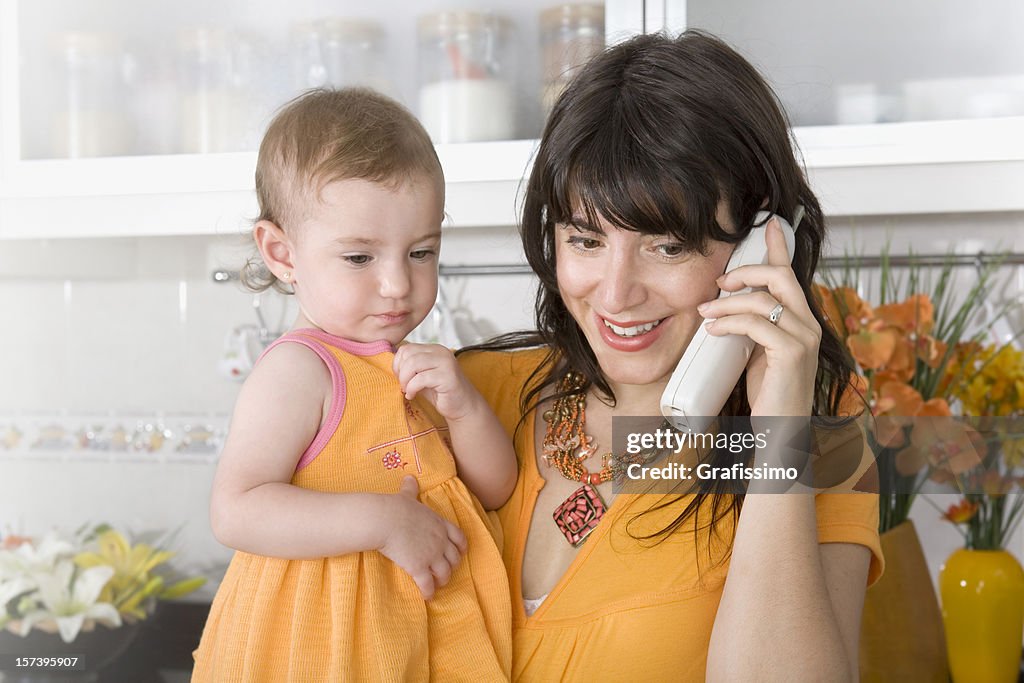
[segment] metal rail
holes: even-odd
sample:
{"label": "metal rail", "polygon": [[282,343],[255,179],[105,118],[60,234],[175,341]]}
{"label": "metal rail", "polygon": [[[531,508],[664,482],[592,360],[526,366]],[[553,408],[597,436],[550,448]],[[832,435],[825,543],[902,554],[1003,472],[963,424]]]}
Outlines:
{"label": "metal rail", "polygon": [[[842,268],[847,265],[859,268],[879,268],[886,260],[890,267],[906,267],[913,266],[930,268],[941,267],[949,264],[955,267],[970,267],[979,268],[991,265],[1007,266],[1024,265],[1024,253],[990,253],[980,251],[974,254],[921,254],[909,256],[888,256],[877,255],[867,256],[859,255],[823,258],[820,263],[824,267],[830,269]],[[517,275],[532,275],[534,271],[526,264],[484,264],[480,265],[441,265],[438,270],[441,277],[468,276]],[[212,279],[216,282],[226,282],[238,280],[238,271],[219,269],[212,272]]]}

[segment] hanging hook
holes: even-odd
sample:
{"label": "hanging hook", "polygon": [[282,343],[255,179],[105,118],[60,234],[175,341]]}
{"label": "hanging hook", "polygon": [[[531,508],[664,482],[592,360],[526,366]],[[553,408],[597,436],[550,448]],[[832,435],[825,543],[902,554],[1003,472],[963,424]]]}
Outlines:
{"label": "hanging hook", "polygon": [[979,250],[975,255],[974,260],[974,265],[976,273],[979,279],[983,276],[983,269],[986,263],[986,255],[983,250]]}
{"label": "hanging hook", "polygon": [[252,306],[258,321],[258,333],[261,341],[267,338],[270,332],[261,308],[262,304],[261,298],[263,293],[256,293],[253,297]]}

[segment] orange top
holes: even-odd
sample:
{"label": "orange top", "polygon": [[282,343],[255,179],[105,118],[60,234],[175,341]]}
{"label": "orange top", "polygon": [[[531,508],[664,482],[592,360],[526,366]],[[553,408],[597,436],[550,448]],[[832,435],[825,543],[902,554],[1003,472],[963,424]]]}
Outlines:
{"label": "orange top", "polygon": [[214,600],[195,659],[193,681],[344,681],[508,680],[511,667],[510,616],[507,579],[489,522],[482,508],[458,478],[444,421],[425,400],[406,401],[392,370],[394,350],[386,341],[363,344],[337,338],[315,330],[301,330],[280,340],[303,344],[319,354],[332,373],[334,396],[328,420],[301,459],[291,484],[316,491],[396,493],[404,475],[417,477],[421,502],[460,528],[468,538],[468,551],[446,584],[426,603],[409,574],[375,550],[312,560],[287,560],[236,552]]}
{"label": "orange top", "polygon": [[[689,496],[644,515],[636,515],[676,496],[618,494],[569,567],[532,617],[524,612],[521,577],[524,550],[537,495],[545,483],[537,469],[534,439],[535,410],[524,421],[514,441],[519,459],[519,480],[510,500],[498,513],[504,533],[503,558],[510,577],[513,627],[513,680],[579,680],[703,681],[711,633],[729,565],[726,553],[733,529],[731,519],[719,522],[712,537],[708,533],[709,506],[701,506],[700,534],[690,521],[658,545],[635,538],[663,528],[689,503]],[[463,369],[495,410],[510,435],[521,417],[520,393],[545,351],[468,353],[460,357]],[[818,494],[816,504],[819,542],[858,543],[873,551],[868,582],[876,580],[884,567],[878,535],[878,497],[873,493]]]}

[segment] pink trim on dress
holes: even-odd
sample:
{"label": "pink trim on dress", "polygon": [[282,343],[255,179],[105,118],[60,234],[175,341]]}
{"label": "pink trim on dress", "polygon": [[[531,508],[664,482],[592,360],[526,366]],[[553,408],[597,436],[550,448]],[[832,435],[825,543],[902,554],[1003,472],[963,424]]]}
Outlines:
{"label": "pink trim on dress", "polygon": [[331,345],[358,356],[370,356],[385,352],[395,353],[396,347],[388,341],[383,339],[370,342],[359,342],[332,335],[322,330],[314,328],[302,328],[293,332],[292,334],[301,334]]}
{"label": "pink trim on dress", "polygon": [[332,401],[327,418],[313,440],[300,457],[295,469],[296,473],[311,463],[320,453],[338,428],[346,405],[346,383],[344,373],[337,358],[326,348],[305,336],[310,330],[300,330],[282,336],[269,345],[260,357],[260,359],[273,348],[281,343],[292,342],[302,344],[318,355],[329,369],[332,380]]}

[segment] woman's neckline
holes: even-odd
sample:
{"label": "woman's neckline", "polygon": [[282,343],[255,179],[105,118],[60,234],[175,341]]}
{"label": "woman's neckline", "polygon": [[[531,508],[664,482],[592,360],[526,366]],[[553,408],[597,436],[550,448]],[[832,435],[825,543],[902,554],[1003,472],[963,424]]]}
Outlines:
{"label": "woman's neckline", "polygon": [[625,502],[621,500],[626,494],[613,494],[607,504],[606,510],[598,524],[577,551],[567,568],[544,596],[543,601],[532,614],[526,615],[525,595],[523,593],[523,573],[525,561],[525,549],[533,519],[537,511],[537,504],[540,493],[547,483],[540,471],[540,467],[537,461],[536,433],[538,418],[538,408],[534,408],[529,416],[527,425],[530,436],[530,458],[524,458],[527,477],[524,483],[524,492],[527,511],[526,518],[521,520],[522,543],[518,543],[514,559],[517,586],[513,592],[514,600],[518,600],[524,623],[542,619],[553,603],[584,564],[596,546],[607,533]]}

